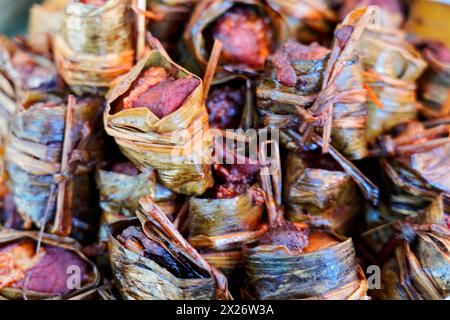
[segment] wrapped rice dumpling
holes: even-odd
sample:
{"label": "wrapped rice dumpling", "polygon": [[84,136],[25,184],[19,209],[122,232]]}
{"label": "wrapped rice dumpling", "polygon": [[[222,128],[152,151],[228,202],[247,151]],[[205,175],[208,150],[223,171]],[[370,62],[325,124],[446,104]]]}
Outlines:
{"label": "wrapped rice dumpling", "polygon": [[346,233],[351,225],[355,216],[361,209],[362,200],[359,195],[356,185],[351,177],[328,155],[322,155],[317,148],[314,150],[307,150],[297,153],[291,152],[286,156],[285,171],[284,199],[287,205],[288,220],[299,222],[306,222],[312,224],[325,225],[340,233]]}
{"label": "wrapped rice dumpling", "polygon": [[340,17],[344,18],[348,13],[356,8],[371,5],[377,5],[380,9],[381,26],[384,28],[400,28],[403,23],[405,19],[405,14],[403,5],[402,0],[344,0],[343,6],[340,11]]}
{"label": "wrapped rice dumpling", "polygon": [[[133,217],[138,206],[138,202],[143,196],[150,195],[161,206],[166,214],[170,217],[174,215],[179,207],[176,200],[177,198],[176,194],[157,183],[154,169],[147,172],[140,172],[133,163],[126,161],[117,161],[97,172],[96,180],[100,193],[100,206],[102,210],[102,224],[109,224],[128,217]],[[106,239],[106,234],[102,228],[100,236],[101,239]]]}
{"label": "wrapped rice dumpling", "polygon": [[372,28],[365,33],[359,46],[365,71],[365,81],[373,93],[378,97],[379,103],[369,100],[367,104],[368,116],[366,135],[368,142],[373,142],[378,135],[392,129],[395,125],[416,119],[418,112],[418,105],[416,97],[416,82],[426,67],[426,63],[412,46],[406,42],[405,34],[398,30],[376,29]]}
{"label": "wrapped rice dumpling", "polygon": [[[25,106],[33,102],[45,99],[48,94],[62,94],[64,87],[62,80],[58,74],[53,62],[46,57],[36,53],[34,48],[30,46],[27,42],[19,41],[14,42],[2,37],[0,39],[0,66],[2,74],[1,79],[1,89],[3,93],[12,98],[20,104]],[[6,101],[2,103],[2,108],[6,109],[11,114],[19,109],[16,105],[15,109]]]}
{"label": "wrapped rice dumpling", "polygon": [[261,119],[263,125],[268,126],[286,127],[296,128],[300,123],[301,119],[298,115],[296,109],[297,105],[304,108],[310,107],[315,100],[322,84],[323,74],[329,54],[329,50],[316,44],[308,46],[290,40],[281,45],[279,49],[271,56],[267,59],[265,73],[258,83],[256,91],[257,97],[257,106]]}
{"label": "wrapped rice dumpling", "polygon": [[[397,203],[386,201],[381,202],[377,207],[370,207],[366,208],[365,216],[366,230],[363,234],[364,247],[373,253],[372,258],[377,256],[377,263],[382,264],[386,258],[386,252],[392,249],[391,245],[397,240],[391,241],[398,232],[396,228],[399,222],[406,222],[417,221],[421,222],[445,224],[449,216],[444,211],[444,196],[440,195],[434,197],[428,200],[409,198],[396,194],[395,198],[398,202]],[[399,201],[409,201],[408,206],[404,205],[404,210],[399,210],[400,206],[398,205]]]}
{"label": "wrapped rice dumpling", "polygon": [[34,47],[38,48],[43,52],[47,51],[51,44],[49,40],[52,37],[60,31],[62,21],[64,14],[64,10],[70,0],[46,0],[41,4],[36,3],[30,8],[28,27],[28,36]]}
{"label": "wrapped rice dumpling", "polygon": [[439,43],[426,43],[425,45],[421,45],[423,54],[428,63],[428,67],[419,83],[419,97],[423,105],[422,113],[429,118],[436,118],[450,116],[450,49]]}
{"label": "wrapped rice dumpling", "polygon": [[[215,164],[213,172],[216,184],[201,197],[191,197],[189,204],[189,236],[188,240],[202,255],[211,265],[216,267],[226,275],[233,289],[240,288],[243,280],[243,261],[241,248],[243,243],[253,240],[266,231],[267,227],[262,224],[262,218],[264,198],[261,189],[257,186],[256,181],[260,167],[257,163],[252,163],[247,157],[245,163],[239,164]],[[218,150],[216,146],[216,156]]]}
{"label": "wrapped rice dumpling", "polygon": [[327,42],[327,39],[332,32],[333,25],[337,20],[336,14],[329,6],[325,0],[318,0],[314,1],[304,0],[267,0],[268,4],[285,19],[289,27],[289,34],[298,41],[302,43],[311,43],[316,41],[322,43]]}
{"label": "wrapped rice dumpling", "polygon": [[387,245],[388,249],[390,244],[395,244],[390,251],[390,255],[382,269],[382,283],[381,288],[377,294],[381,299],[398,300],[441,300],[448,299],[450,295],[450,232],[441,207],[432,204],[427,210],[420,212],[413,218],[396,224],[392,241]]}
{"label": "wrapped rice dumpling", "polygon": [[[301,225],[295,223],[291,225],[292,230],[287,230],[285,226],[280,226],[278,230],[281,239],[301,233],[305,243],[299,248],[293,249],[279,242],[275,238],[265,237],[269,241],[261,241],[250,244],[244,245],[244,255],[246,266],[248,283],[243,296],[248,299],[286,299],[341,300],[362,300],[366,299],[367,284],[363,272],[357,265],[352,241],[324,231],[300,231]],[[293,241],[280,239],[282,241]]]}
{"label": "wrapped rice dumpling", "polygon": [[[96,266],[83,255],[80,245],[70,238],[61,238],[53,235],[30,231],[1,230],[0,235],[0,299],[15,300],[23,299],[32,300],[38,300],[83,299],[85,294],[96,287],[100,281],[100,274]],[[79,278],[73,276],[79,274]]]}
{"label": "wrapped rice dumpling", "polygon": [[154,187],[151,182],[152,171],[142,173],[130,162],[116,162],[109,167],[98,171],[97,176],[97,182],[100,192],[100,205],[103,211],[112,214],[128,217],[133,216],[138,204],[139,199],[148,194],[153,192],[152,188]]}
{"label": "wrapped rice dumpling", "polygon": [[8,140],[5,157],[8,174],[11,180],[12,191],[17,209],[29,228],[32,224],[41,228],[54,218],[53,232],[68,236],[73,228],[72,234],[78,239],[94,232],[92,228],[98,218],[95,213],[96,203],[92,173],[102,153],[101,134],[101,117],[103,109],[102,101],[98,98],[84,97],[75,102],[74,97],[70,95],[68,104],[60,98],[54,97],[45,102],[37,102],[15,114],[11,123],[11,133]]}
{"label": "wrapped rice dumpling", "polygon": [[450,246],[449,239],[450,235],[450,231],[446,226],[436,225],[423,226],[418,230],[411,230],[412,235],[407,240],[403,240],[400,245],[396,248],[394,256],[386,263],[382,270],[382,283],[383,293],[382,298],[392,300],[441,300],[448,299],[450,292],[450,258],[449,254]]}
{"label": "wrapped rice dumpling", "polygon": [[327,152],[330,138],[334,146],[350,158],[355,159],[363,158],[366,154],[367,150],[364,131],[367,119],[367,113],[364,104],[367,100],[367,93],[363,85],[362,69],[355,48],[359,41],[362,33],[370,23],[376,23],[376,14],[375,8],[370,7],[356,10],[347,16],[345,20],[335,31],[334,43],[332,51],[315,44],[306,46],[293,42],[286,42],[268,61],[265,76],[261,79],[257,89],[257,106],[264,125],[284,129],[284,133],[290,135],[285,129],[297,131],[299,127],[305,141],[315,128],[321,129],[324,139],[324,152]]}
{"label": "wrapped rice dumpling", "polygon": [[[209,266],[206,262],[182,237],[164,214],[148,196],[140,200],[140,205],[136,213],[139,219],[124,220],[116,222],[110,225],[108,231],[110,257],[113,271],[118,289],[124,299],[133,300],[145,299],[150,300],[189,300],[193,299],[200,300],[223,298],[226,291],[226,281],[224,277]],[[220,286],[215,283],[218,279],[222,281]]]}
{"label": "wrapped rice dumpling", "polygon": [[[265,192],[265,200],[268,211],[270,227],[268,232],[263,235],[256,241],[245,244],[243,249],[247,278],[247,283],[243,291],[244,298],[259,299],[340,299],[357,300],[366,298],[367,284],[364,276],[356,261],[353,244],[351,238],[343,238],[326,230],[314,229],[303,223],[290,222],[284,219],[280,201],[274,197],[272,186],[278,186],[277,178],[270,175],[269,168],[265,167],[261,171],[262,186]],[[272,168],[275,176],[280,170],[279,163],[276,169]]]}
{"label": "wrapped rice dumpling", "polygon": [[203,86],[200,79],[174,63],[161,51],[153,50],[144,58],[108,93],[108,107],[105,113],[104,120],[107,133],[114,137],[122,152],[143,172],[150,168],[154,168],[162,185],[178,193],[191,195],[196,194],[201,194],[213,184],[210,163],[212,138],[209,134],[208,115],[203,100]]}
{"label": "wrapped rice dumpling", "polygon": [[430,200],[443,193],[445,212],[450,213],[450,178],[448,168],[450,156],[449,124],[428,125],[425,123],[411,122],[398,128],[399,133],[393,136],[387,136],[382,140],[380,149],[376,149],[378,155],[382,156],[380,163],[391,187],[390,204],[392,210],[401,214],[407,214],[411,211],[424,208]]}
{"label": "wrapped rice dumpling", "polygon": [[[257,88],[257,106],[264,125],[296,130],[303,121],[311,121],[304,117],[304,110],[310,108],[316,100],[321,90],[325,68],[329,58],[329,50],[316,44],[305,46],[295,42],[289,41],[282,45],[274,55],[269,58],[267,65],[266,74],[260,81]],[[363,84],[362,68],[356,56],[347,61],[340,75],[335,81],[335,90],[342,92],[353,90],[360,90],[360,93],[335,104],[333,110],[333,120],[332,139],[334,145],[347,156],[354,159],[363,158],[366,154],[366,146],[364,134],[364,127],[368,116],[363,104],[366,100]]]}
{"label": "wrapped rice dumpling", "polygon": [[54,46],[55,59],[57,66],[65,81],[74,89],[80,91],[92,91],[92,87],[99,88],[109,88],[117,78],[130,70],[134,62],[133,35],[133,20],[128,0],[77,0],[70,3],[66,8],[62,23],[62,32],[55,37]]}
{"label": "wrapped rice dumpling", "polygon": [[184,34],[184,40],[187,51],[184,56],[185,64],[189,66],[191,70],[197,70],[199,74],[206,68],[210,53],[215,39],[219,40],[223,45],[221,56],[215,77],[216,80],[223,79],[239,73],[253,74],[263,69],[266,58],[287,35],[286,25],[282,20],[280,15],[264,2],[252,0],[225,1],[221,0],[201,0],[197,4]]}
{"label": "wrapped rice dumpling", "polygon": [[0,36],[0,201],[4,210],[3,224],[11,226],[15,226],[14,207],[10,192],[11,192],[6,172],[6,166],[4,162],[6,144],[6,140],[9,134],[11,121],[14,114],[23,108],[36,101],[42,100],[49,94],[60,94],[63,89],[63,85],[62,81],[58,75],[54,66],[50,60],[43,56],[36,53],[34,47],[30,47],[25,41],[12,41]]}

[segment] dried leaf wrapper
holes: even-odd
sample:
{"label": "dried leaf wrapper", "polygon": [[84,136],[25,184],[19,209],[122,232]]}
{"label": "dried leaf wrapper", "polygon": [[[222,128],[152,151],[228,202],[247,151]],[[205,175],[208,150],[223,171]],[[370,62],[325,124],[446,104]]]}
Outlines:
{"label": "dried leaf wrapper", "polygon": [[130,87],[140,74],[150,67],[176,68],[179,78],[190,75],[186,70],[170,61],[160,51],[152,51],[133,68],[108,94],[108,107],[104,116],[105,129],[109,135],[113,136],[124,154],[139,168],[144,171],[148,168],[154,168],[162,185],[178,193],[191,195],[196,194],[201,194],[213,184],[210,167],[212,138],[209,133],[208,115],[203,102],[203,87],[200,83],[188,97],[180,108],[168,115],[160,119],[147,108],[139,108],[125,109],[113,114],[113,106],[120,104],[127,95]]}
{"label": "dried leaf wrapper", "polygon": [[[6,149],[5,159],[15,203],[18,211],[25,221],[32,222],[39,227],[54,215],[56,208],[56,200],[54,196],[62,181],[71,179],[74,185],[73,194],[78,203],[73,209],[73,217],[85,223],[79,223],[81,234],[89,231],[89,221],[92,222],[95,205],[92,203],[93,177],[92,173],[102,154],[101,127],[98,126],[103,110],[102,101],[96,98],[82,98],[75,107],[75,113],[73,141],[75,146],[70,155],[68,172],[62,172],[61,161],[64,137],[66,105],[62,102],[54,104],[50,103],[37,103],[28,108],[16,113],[11,121],[11,131]],[[47,211],[51,212],[46,221],[44,217]]]}
{"label": "dried leaf wrapper", "polygon": [[[10,285],[0,289],[0,299],[12,300],[23,299],[24,295],[27,299],[34,300],[64,300],[68,299],[79,300],[87,299],[87,293],[96,288],[100,282],[100,274],[95,264],[88,260],[81,251],[81,247],[77,242],[70,238],[64,238],[49,234],[44,233],[41,238],[39,232],[31,231],[18,231],[6,229],[0,232],[0,245],[2,248],[11,244],[18,243],[22,241],[32,241],[34,246],[42,238],[41,248],[44,253],[47,247],[55,248],[60,251],[63,250],[71,255],[74,255],[83,262],[86,267],[86,272],[81,282],[81,287],[72,289],[67,294],[57,294],[46,291],[35,291],[26,289],[26,285],[23,289]],[[53,278],[52,284],[62,280]],[[47,267],[54,263],[54,259],[48,262]],[[32,281],[32,274],[28,281]],[[63,270],[64,274],[67,270]]]}
{"label": "dried leaf wrapper", "polygon": [[128,0],[110,0],[99,7],[77,1],[70,3],[66,8],[62,23],[62,31],[54,39],[55,62],[65,81],[74,89],[81,92],[85,91],[89,92],[89,87],[107,88],[113,85],[114,81],[132,68],[134,61],[134,52],[132,40],[132,18]]}

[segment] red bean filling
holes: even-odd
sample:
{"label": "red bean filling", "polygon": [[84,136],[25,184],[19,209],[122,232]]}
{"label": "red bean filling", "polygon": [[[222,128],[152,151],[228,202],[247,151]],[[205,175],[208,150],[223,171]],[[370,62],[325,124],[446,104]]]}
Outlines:
{"label": "red bean filling", "polygon": [[176,79],[167,73],[166,69],[159,67],[151,67],[144,72],[143,76],[140,77],[127,98],[124,99],[124,109],[146,107],[155,114],[158,118],[162,118],[177,110],[183,104],[186,99],[201,82],[192,76],[188,76],[184,78]]}
{"label": "red bean filling", "polygon": [[283,221],[280,225],[261,236],[257,242],[261,245],[277,245],[285,247],[291,251],[296,252],[302,252],[308,245],[308,237],[309,231],[307,228],[301,229],[297,228],[292,222],[287,221]]}
{"label": "red bean filling", "polygon": [[273,38],[270,26],[268,21],[262,17],[254,10],[250,8],[235,7],[228,11],[213,24],[212,29],[212,38],[220,40],[223,45],[221,58],[222,62],[229,63],[243,64],[252,68],[259,69],[264,66],[265,60],[270,53]]}
{"label": "red bean filling", "polygon": [[119,162],[113,164],[111,170],[113,172],[122,174],[130,176],[134,176],[138,175],[139,172],[137,168],[133,163],[129,162]]}
{"label": "red bean filling", "polygon": [[[67,286],[67,279],[71,275],[69,267],[77,267],[81,277],[81,283],[86,279],[88,265],[75,252],[60,247],[50,246],[43,246],[39,257],[35,255],[35,243],[30,241],[22,241],[22,242],[10,244],[0,249],[0,276],[4,276],[5,272],[16,276],[8,286],[19,289],[24,289],[51,294],[59,294],[66,295],[73,290]],[[6,263],[8,259],[10,262]]]}
{"label": "red bean filling", "polygon": [[295,87],[297,83],[298,79],[297,75],[292,63],[296,61],[309,60],[319,60],[329,53],[329,50],[315,43],[308,46],[303,45],[294,41],[287,41],[280,46],[280,47],[271,58],[274,66],[277,79],[284,85],[291,87]]}
{"label": "red bean filling", "polygon": [[217,86],[212,89],[208,97],[206,104],[208,109],[210,126],[214,128],[225,129],[234,129],[239,126],[240,118],[245,101],[245,93],[242,87],[227,85],[222,86]]}

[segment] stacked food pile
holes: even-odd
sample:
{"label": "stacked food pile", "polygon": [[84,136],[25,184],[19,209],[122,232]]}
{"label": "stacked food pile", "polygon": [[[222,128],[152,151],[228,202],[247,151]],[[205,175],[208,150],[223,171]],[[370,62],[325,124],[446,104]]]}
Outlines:
{"label": "stacked food pile", "polygon": [[0,38],[0,299],[328,299],[351,300],[384,299],[448,299],[450,291],[450,157],[450,49],[442,43],[410,34],[403,30],[411,2],[396,0],[337,1],[283,0],[143,0],[88,0],[50,1],[32,9],[29,39],[22,37],[14,39]]}

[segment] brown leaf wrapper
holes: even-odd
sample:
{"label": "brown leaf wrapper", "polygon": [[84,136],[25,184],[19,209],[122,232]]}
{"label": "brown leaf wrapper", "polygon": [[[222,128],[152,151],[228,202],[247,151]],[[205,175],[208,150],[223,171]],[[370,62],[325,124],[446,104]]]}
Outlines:
{"label": "brown leaf wrapper", "polygon": [[[1,90],[4,94],[18,103],[26,106],[36,101],[44,100],[47,94],[60,94],[64,92],[64,87],[63,82],[57,71],[56,67],[50,59],[40,53],[36,52],[36,48],[32,47],[31,44],[25,41],[12,41],[4,37],[0,37],[0,67],[2,74],[0,77],[0,86]],[[11,114],[20,108],[17,106],[12,106],[5,96],[2,100],[2,109],[6,109],[9,114]]]}
{"label": "brown leaf wrapper", "polygon": [[[450,174],[446,168],[449,164],[450,160],[450,142],[445,138],[425,140],[420,138],[420,134],[423,134],[428,131],[438,129],[443,126],[430,127],[425,130],[423,124],[416,122],[412,122],[407,125],[407,129],[403,131],[395,138],[390,140],[388,139],[382,144],[384,149],[388,151],[393,148],[388,146],[399,139],[410,137],[411,141],[407,144],[411,149],[410,153],[395,155],[395,150],[400,148],[394,147],[392,156],[380,159],[380,163],[388,182],[387,186],[390,194],[391,207],[393,211],[402,214],[407,214],[418,209],[423,209],[426,204],[442,194],[443,198],[444,212],[450,213]],[[443,139],[443,143],[423,150],[417,148],[422,145],[425,146],[435,141],[439,142]]]}
{"label": "brown leaf wrapper", "polygon": [[271,164],[271,173],[268,167],[261,167],[260,178],[269,219],[269,231],[257,240],[245,243],[243,247],[243,251],[247,280],[242,292],[244,299],[340,299],[366,299],[367,283],[361,269],[357,263],[352,239],[340,236],[326,229],[319,229],[304,223],[290,222],[284,219],[285,212],[282,206],[281,191],[282,186],[281,165],[277,143],[272,141],[276,150],[271,154],[276,158]]}
{"label": "brown leaf wrapper", "polygon": [[133,22],[131,10],[129,6],[129,0],[110,0],[99,7],[77,1],[70,3],[65,9],[61,33],[55,37],[53,46],[56,64],[65,81],[74,89],[80,92],[92,91],[90,87],[105,88],[112,86],[116,78],[126,73],[132,68],[134,61],[133,36]]}
{"label": "brown leaf wrapper", "polygon": [[383,105],[382,109],[371,100],[367,102],[368,117],[366,129],[366,138],[368,142],[373,142],[379,134],[390,130],[397,124],[414,120],[418,113],[418,106],[416,96],[416,82],[426,67],[426,63],[414,48],[406,42],[405,35],[400,31],[396,30],[376,29],[372,28],[365,33],[359,47],[365,71],[365,81]]}
{"label": "brown leaf wrapper", "polygon": [[380,203],[379,207],[367,207],[365,214],[365,219],[367,231],[363,235],[365,244],[371,249],[373,253],[377,254],[380,261],[382,262],[386,259],[386,255],[385,251],[393,237],[398,234],[398,222],[410,223],[412,221],[417,224],[439,224],[444,225],[446,222],[446,214],[444,211],[443,197],[439,195],[429,200],[410,197],[404,194],[391,195],[390,201]]}
{"label": "brown leaf wrapper", "polygon": [[69,0],[46,0],[41,4],[34,4],[30,9],[28,25],[28,36],[32,44],[42,52],[48,51],[50,44],[50,39],[60,31],[61,25],[63,19],[65,7],[69,4]]}
{"label": "brown leaf wrapper", "polygon": [[[138,209],[136,213],[139,219],[116,222],[109,226],[108,233],[111,263],[119,291],[125,299],[149,299],[154,300],[161,299],[178,300],[227,299],[231,298],[228,292],[226,279],[221,273],[209,265],[191,245],[185,240],[163,212],[150,197],[145,197],[140,200]],[[161,246],[177,260],[178,267],[184,266],[192,271],[197,275],[185,278],[180,274],[170,271],[174,266],[170,268],[161,261],[139,255],[125,248],[116,238],[126,227],[132,225],[138,226],[147,237]]]}
{"label": "brown leaf wrapper", "polygon": [[188,240],[202,255],[210,264],[225,274],[230,284],[234,287],[239,287],[242,285],[244,276],[244,267],[241,247],[244,243],[255,239],[267,230],[267,226],[262,224],[263,205],[254,205],[252,195],[247,191],[239,195],[231,198],[222,199],[200,198],[191,197],[189,204],[189,235]]}
{"label": "brown leaf wrapper", "polygon": [[[356,10],[349,15],[342,26],[336,31],[333,49],[330,53],[326,55],[326,49],[315,44],[308,47],[309,53],[305,58],[290,61],[291,66],[295,71],[298,83],[290,86],[279,81],[274,68],[275,61],[268,60],[265,76],[259,82],[257,89],[257,106],[264,125],[283,129],[300,130],[306,134],[308,130],[317,127],[324,132],[324,151],[327,150],[328,141],[331,136],[332,144],[351,159],[361,159],[367,155],[367,147],[365,135],[365,128],[367,120],[367,112],[364,105],[367,100],[367,94],[363,84],[363,70],[357,54],[356,47],[360,40],[360,35],[371,22],[375,14],[373,8]],[[344,30],[350,30],[348,39],[339,39]],[[284,144],[289,148],[289,132],[284,131],[287,137]]]}
{"label": "brown leaf wrapper", "polygon": [[[0,150],[0,198],[7,197],[1,200],[4,213],[7,217],[13,210],[8,203],[12,202],[9,198],[11,192],[6,170],[5,159],[6,145],[8,137],[10,133],[10,128],[13,115],[34,102],[44,99],[50,94],[58,94],[62,93],[64,89],[62,80],[57,73],[56,69],[51,61],[45,57],[37,53],[35,47],[31,47],[28,42],[16,40],[12,41],[4,37],[0,37]],[[11,222],[4,221],[7,225]],[[3,217],[7,220],[10,218]]]}
{"label": "brown leaf wrapper", "polygon": [[339,16],[342,20],[348,13],[356,8],[358,8],[370,5],[377,5],[380,9],[380,24],[383,28],[392,29],[396,28],[400,28],[403,23],[405,19],[405,15],[403,9],[402,1],[400,0],[343,0],[343,6],[339,9]]}
{"label": "brown leaf wrapper", "polygon": [[382,272],[382,285],[379,293],[381,299],[392,300],[441,300],[448,299],[450,292],[450,240],[450,231],[446,225],[431,224],[419,225],[413,225],[403,224],[402,231],[401,241],[383,267]]}
{"label": "brown leaf wrapper", "polygon": [[[421,111],[427,118],[437,118],[450,116],[450,63],[441,59],[438,55],[429,49],[425,49],[424,56],[428,63],[428,67],[422,78],[420,79],[419,86],[419,96],[421,101],[424,105]],[[445,46],[442,50],[450,51]]]}
{"label": "brown leaf wrapper", "polygon": [[[270,26],[272,29],[274,40],[272,47],[274,51],[278,45],[289,37],[289,30],[286,23],[280,14],[272,9],[269,5],[255,0],[235,0],[231,1],[215,0],[203,0],[198,2],[193,12],[183,35],[182,52],[181,58],[184,65],[197,74],[202,74],[206,68],[209,57],[209,53],[207,53],[204,31],[215,21],[220,18],[223,14],[237,5],[251,7],[255,9],[264,17],[270,21]],[[230,63],[221,63],[217,66],[214,78],[214,83],[233,78],[235,73],[246,72],[254,74],[257,70],[246,68]]]}
{"label": "brown leaf wrapper", "polygon": [[[95,98],[82,98],[77,103],[75,110],[73,140],[74,148],[70,153],[68,172],[61,172],[61,160],[64,137],[66,105],[63,101],[55,104],[37,103],[28,108],[16,113],[11,121],[11,131],[6,149],[5,159],[15,203],[18,211],[25,221],[32,222],[39,227],[53,217],[56,209],[56,200],[51,191],[53,186],[56,191],[61,182],[66,180],[73,181],[73,196],[77,204],[73,209],[72,216],[80,223],[74,223],[74,232],[83,234],[89,231],[90,225],[95,219],[94,209],[95,205],[93,194],[93,175],[90,174],[101,157],[102,151],[101,133],[102,129],[99,125],[103,108],[102,100]],[[44,219],[47,210],[51,213]]]}
{"label": "brown leaf wrapper", "polygon": [[[157,183],[155,171],[141,172],[134,177],[126,174],[105,170],[97,170],[96,180],[100,195],[100,206],[102,210],[101,225],[110,224],[116,221],[129,217],[133,217],[138,205],[139,200],[143,197],[148,195],[161,205],[164,205],[164,212],[169,215],[174,215],[177,208],[176,201],[176,194]],[[100,240],[107,240],[106,230],[103,226],[100,231]]]}
{"label": "brown leaf wrapper", "polygon": [[[19,105],[15,103],[13,99],[0,90],[0,200],[8,193],[8,182],[6,168],[4,160],[5,152],[5,146],[7,137],[9,133],[10,123],[12,117],[15,111],[19,109]],[[2,77],[0,74],[0,81],[3,82]]]}
{"label": "brown leaf wrapper", "polygon": [[160,119],[147,108],[137,108],[122,110],[114,114],[113,108],[120,104],[127,95],[132,84],[146,68],[158,66],[168,69],[175,67],[178,71],[178,77],[185,77],[191,73],[168,60],[160,51],[152,51],[139,62],[107,95],[108,106],[104,115],[105,131],[114,138],[122,151],[142,172],[149,168],[154,168],[162,185],[178,193],[191,195],[196,194],[201,194],[214,183],[210,167],[212,138],[209,133],[208,115],[203,102],[203,88],[201,84],[194,90],[179,109]]}
{"label": "brown leaf wrapper", "polygon": [[[215,295],[214,279],[211,275],[201,278],[186,279],[180,278],[173,274],[163,266],[152,260],[141,256],[125,248],[115,237],[128,226],[135,225],[139,225],[139,219],[125,220],[116,222],[110,225],[108,229],[108,242],[110,255],[110,259],[117,287],[122,297],[127,300],[192,300],[190,299],[198,300],[213,299]],[[170,251],[174,250],[177,254],[183,254],[178,246],[167,242],[166,243],[164,237],[161,241],[166,244]]]}
{"label": "brown leaf wrapper", "polygon": [[291,252],[284,247],[272,245],[266,245],[252,246],[248,244],[244,246],[244,255],[248,282],[242,292],[245,299],[271,299],[344,300],[366,300],[367,284],[364,274],[356,262],[353,244],[351,238],[344,238],[330,233],[327,235],[336,239],[335,244],[314,251],[298,253]]}
{"label": "brown leaf wrapper", "polygon": [[286,170],[285,174],[284,197],[287,204],[288,219],[298,222],[308,222],[314,224],[325,225],[342,234],[348,232],[356,214],[361,210],[362,204],[362,200],[357,190],[357,188],[352,178],[336,166],[334,170],[330,168],[321,168],[316,165],[313,167],[308,167],[308,163],[297,154],[293,153],[289,153],[287,157],[285,166]]}
{"label": "brown leaf wrapper", "polygon": [[82,279],[80,288],[73,288],[69,293],[64,295],[45,292],[34,291],[28,289],[24,290],[12,286],[8,286],[0,289],[0,300],[16,300],[23,299],[25,294],[27,299],[34,300],[81,300],[90,299],[90,293],[99,285],[101,277],[100,273],[95,264],[90,261],[81,251],[81,247],[74,239],[59,237],[54,235],[43,233],[42,235],[36,231],[18,231],[10,229],[5,229],[0,232],[0,247],[26,240],[31,241],[35,244],[41,241],[41,247],[45,250],[47,246],[60,248],[76,254],[86,265],[87,272]]}
{"label": "brown leaf wrapper", "polygon": [[337,20],[336,14],[329,6],[325,0],[312,1],[306,0],[268,0],[267,2],[275,11],[280,13],[283,18],[289,26],[289,34],[294,36],[294,38],[302,43],[311,43],[316,41],[323,42],[332,32],[333,25]]}

